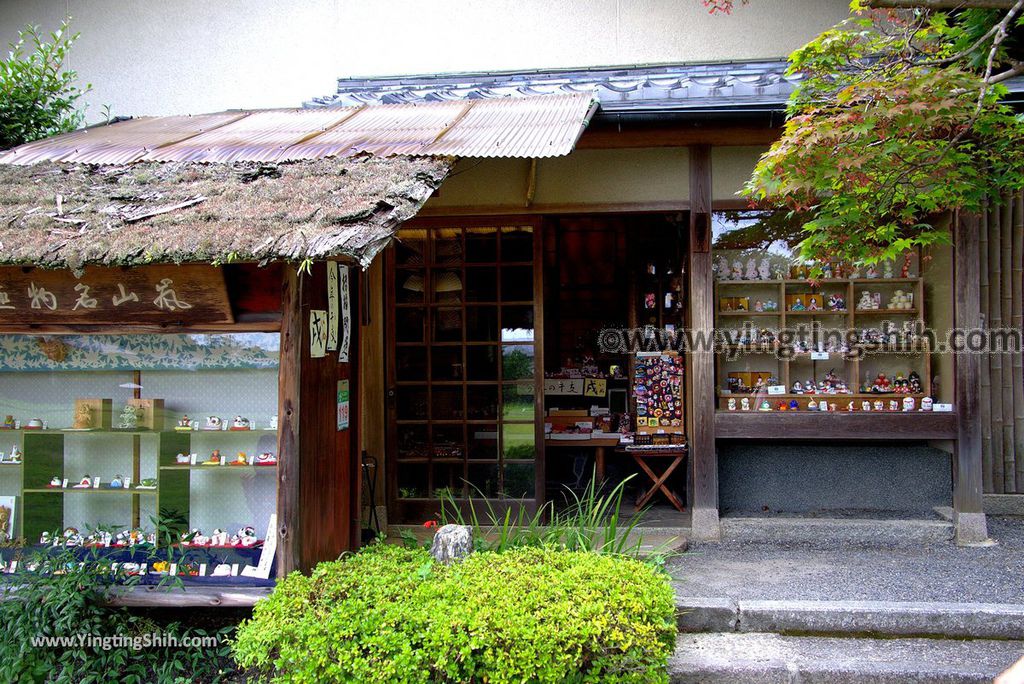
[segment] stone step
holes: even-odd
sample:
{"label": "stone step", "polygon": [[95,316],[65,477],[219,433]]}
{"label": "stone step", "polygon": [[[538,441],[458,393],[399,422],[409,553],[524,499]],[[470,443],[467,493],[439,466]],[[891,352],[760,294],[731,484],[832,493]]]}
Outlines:
{"label": "stone step", "polygon": [[928,544],[951,541],[953,537],[953,525],[950,521],[939,519],[880,519],[844,518],[767,517],[723,517],[720,522],[722,541],[755,543],[776,546],[790,544],[804,544],[851,545],[869,547],[905,544]]}
{"label": "stone step", "polygon": [[807,635],[917,636],[987,639],[1011,639],[1024,640],[1024,604],[955,603],[947,602],[752,600],[734,600],[726,598],[676,597],[679,629],[684,632],[770,632]]}
{"label": "stone step", "polygon": [[669,664],[670,681],[676,684],[861,684],[950,684],[988,682],[1024,654],[1024,641],[928,639],[912,638],[883,639],[793,636],[764,633],[682,634]]}

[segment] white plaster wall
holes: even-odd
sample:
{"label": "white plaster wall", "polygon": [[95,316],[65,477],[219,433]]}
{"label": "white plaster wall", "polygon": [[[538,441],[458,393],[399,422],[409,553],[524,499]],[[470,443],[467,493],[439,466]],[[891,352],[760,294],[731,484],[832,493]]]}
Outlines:
{"label": "white plaster wall", "polygon": [[699,0],[388,0],[202,0],[0,0],[0,44],[6,45],[26,22],[53,29],[67,13],[82,36],[72,55],[72,66],[95,88],[89,96],[89,121],[96,121],[105,103],[118,115],[192,113],[233,108],[294,106],[309,98],[332,92],[337,77],[589,66],[684,61],[710,61],[781,57],[847,15],[847,0],[753,0],[730,15],[710,15]]}

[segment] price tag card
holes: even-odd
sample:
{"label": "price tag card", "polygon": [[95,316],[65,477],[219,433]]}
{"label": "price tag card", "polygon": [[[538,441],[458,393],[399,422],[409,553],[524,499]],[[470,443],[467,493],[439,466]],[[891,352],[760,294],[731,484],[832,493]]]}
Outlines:
{"label": "price tag card", "polygon": [[786,394],[787,387],[783,385],[774,385],[767,387],[767,393],[770,395],[781,395]]}

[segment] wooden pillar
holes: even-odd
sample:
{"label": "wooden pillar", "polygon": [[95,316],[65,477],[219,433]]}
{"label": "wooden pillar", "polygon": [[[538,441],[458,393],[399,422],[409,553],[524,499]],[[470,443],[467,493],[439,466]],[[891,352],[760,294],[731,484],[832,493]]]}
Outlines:
{"label": "wooden pillar", "polygon": [[[964,352],[955,355],[955,401],[958,414],[958,433],[954,453],[954,491],[953,502],[956,543],[961,544],[974,544],[986,541],[988,536],[982,497],[983,480],[982,449],[982,432],[980,424],[980,358],[978,353]],[[981,328],[980,298],[979,247],[978,235],[979,221],[977,216],[957,213],[953,219],[954,265],[954,327],[964,333]]]}
{"label": "wooden pillar", "polygon": [[[688,429],[690,446],[692,534],[695,539],[715,540],[720,538],[718,499],[718,471],[714,429],[714,350],[697,345],[690,353],[688,392],[689,396]],[[690,195],[689,258],[688,279],[690,298],[690,329],[694,340],[710,340],[713,333],[713,281],[711,247],[712,235],[711,223],[712,189],[711,148],[706,145],[690,147]]]}
{"label": "wooden pillar", "polygon": [[277,576],[282,577],[299,567],[300,560],[298,508],[300,459],[299,408],[302,339],[303,335],[301,301],[302,280],[292,265],[286,265],[282,285],[282,313],[279,378],[279,424],[277,501],[278,519],[278,545]]}

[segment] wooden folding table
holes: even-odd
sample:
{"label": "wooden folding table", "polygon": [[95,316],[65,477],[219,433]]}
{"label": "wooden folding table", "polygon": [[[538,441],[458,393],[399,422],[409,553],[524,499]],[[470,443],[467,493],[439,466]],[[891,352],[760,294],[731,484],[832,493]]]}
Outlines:
{"label": "wooden folding table", "polygon": [[[667,480],[680,465],[684,463],[688,452],[686,444],[676,444],[674,445],[633,445],[617,450],[630,455],[653,484],[636,502],[637,509],[642,508],[660,491],[678,511],[685,512],[685,507],[683,503],[667,484]],[[650,466],[653,461],[669,461],[668,465],[659,474]]]}

